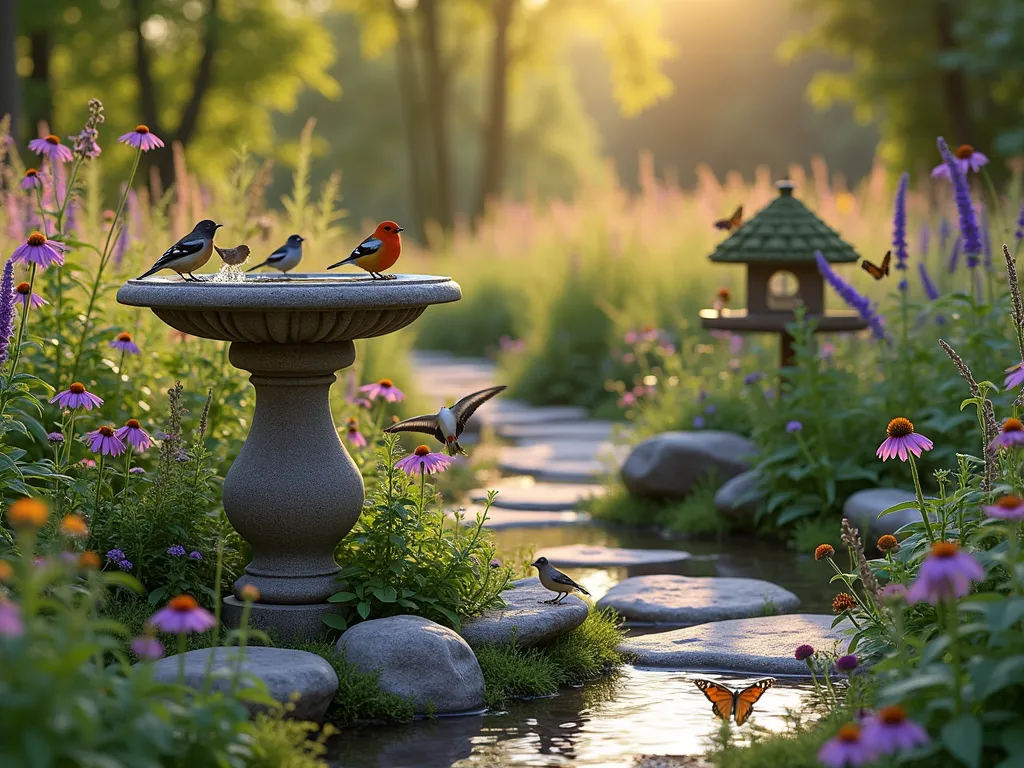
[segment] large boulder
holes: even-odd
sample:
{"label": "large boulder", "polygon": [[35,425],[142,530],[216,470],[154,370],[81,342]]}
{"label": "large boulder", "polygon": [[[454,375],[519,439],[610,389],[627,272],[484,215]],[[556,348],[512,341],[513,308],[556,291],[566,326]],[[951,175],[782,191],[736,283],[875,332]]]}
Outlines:
{"label": "large boulder", "polygon": [[748,438],[730,432],[707,430],[690,432],[666,432],[646,440],[635,447],[622,467],[621,476],[625,487],[632,493],[642,496],[668,498],[682,498],[688,494],[699,479],[712,474],[722,483],[750,469],[757,448]]}
{"label": "large boulder", "polygon": [[[272,698],[283,704],[293,700],[295,707],[288,715],[296,719],[321,721],[339,686],[335,670],[325,659],[313,653],[297,650],[268,647],[246,647],[241,668],[242,673],[262,680]],[[230,692],[241,649],[219,647],[193,650],[185,653],[185,684],[198,690],[206,684],[206,673],[209,663],[211,674],[210,680],[211,690]],[[169,656],[152,663],[154,680],[166,683],[177,683],[179,671],[179,656]],[[251,714],[267,710],[266,706],[256,702],[245,701]]]}
{"label": "large boulder", "polygon": [[762,478],[756,470],[748,470],[732,478],[719,488],[714,497],[714,504],[717,511],[726,518],[747,521],[753,520],[765,495],[757,490]]}
{"label": "large boulder", "polygon": [[709,623],[687,628],[627,638],[618,648],[621,652],[633,655],[637,666],[737,672],[755,675],[787,675],[807,677],[810,673],[805,662],[796,660],[793,654],[798,645],[809,644],[820,651],[845,653],[849,645],[848,631],[852,626],[847,620],[832,628],[833,616],[813,614],[792,614],[786,615],[733,620]]}
{"label": "large boulder", "polygon": [[381,690],[411,699],[417,714],[447,714],[481,710],[484,705],[484,679],[479,663],[467,642],[453,630],[421,617],[406,615],[366,621],[347,630],[337,642],[337,651],[362,672],[379,672],[378,684]]}
{"label": "large boulder", "polygon": [[859,528],[866,545],[870,547],[879,536],[886,534],[892,534],[908,523],[922,520],[919,508],[909,508],[882,517],[878,516],[890,507],[916,499],[915,491],[890,488],[874,488],[859,491],[847,498],[843,507],[843,516]]}
{"label": "large boulder", "polygon": [[536,576],[513,581],[513,589],[501,593],[507,606],[486,611],[482,616],[471,619],[463,623],[460,633],[471,645],[492,644],[515,644],[521,647],[530,647],[544,644],[580,626],[586,620],[589,608],[582,600],[572,594],[556,605],[548,605],[543,602],[553,599],[554,595],[542,586]]}
{"label": "large boulder", "polygon": [[800,605],[797,596],[776,584],[756,579],[721,577],[691,577],[663,574],[628,578],[613,587],[597,604],[598,608],[611,608],[630,622],[689,626],[710,622],[752,617],[775,613],[788,613]]}

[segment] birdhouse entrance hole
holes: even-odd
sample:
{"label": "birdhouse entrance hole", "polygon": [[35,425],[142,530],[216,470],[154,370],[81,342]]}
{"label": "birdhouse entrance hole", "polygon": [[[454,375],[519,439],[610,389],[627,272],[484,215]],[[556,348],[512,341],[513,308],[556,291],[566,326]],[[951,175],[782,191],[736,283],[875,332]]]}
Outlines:
{"label": "birdhouse entrance hole", "polygon": [[791,271],[781,270],[771,275],[767,287],[766,303],[769,309],[775,311],[792,311],[798,303],[800,284],[798,278]]}

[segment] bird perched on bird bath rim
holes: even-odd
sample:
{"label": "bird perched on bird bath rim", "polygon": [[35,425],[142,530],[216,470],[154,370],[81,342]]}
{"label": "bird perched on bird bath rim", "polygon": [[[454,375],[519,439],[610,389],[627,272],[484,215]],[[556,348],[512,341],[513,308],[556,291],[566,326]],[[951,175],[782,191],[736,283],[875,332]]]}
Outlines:
{"label": "bird perched on bird bath rim", "polygon": [[400,234],[404,229],[391,220],[379,223],[373,234],[362,241],[347,258],[328,267],[330,269],[349,264],[357,266],[370,273],[372,279],[395,279],[397,275],[385,275],[381,273],[395,264],[401,255],[402,243]]}
{"label": "bird perched on bird bath rim", "polygon": [[193,275],[193,271],[202,267],[208,262],[213,252],[213,243],[215,232],[221,225],[207,219],[199,222],[191,232],[183,237],[163,254],[153,267],[138,278],[143,279],[163,269],[171,269],[179,274],[184,280],[201,281]]}
{"label": "bird perched on bird bath rim", "polygon": [[271,267],[285,273],[297,266],[302,258],[302,245],[304,238],[297,234],[293,234],[288,238],[286,243],[269,255],[265,261],[246,271],[250,272],[265,266]]}

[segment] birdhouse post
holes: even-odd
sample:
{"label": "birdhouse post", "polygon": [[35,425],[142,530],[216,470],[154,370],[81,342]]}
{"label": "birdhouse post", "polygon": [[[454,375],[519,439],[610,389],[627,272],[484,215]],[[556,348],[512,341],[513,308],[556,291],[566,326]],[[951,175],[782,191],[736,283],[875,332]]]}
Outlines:
{"label": "birdhouse post", "polygon": [[858,331],[866,327],[866,323],[854,312],[825,312],[824,281],[817,267],[815,252],[819,250],[830,263],[856,263],[860,257],[850,245],[793,196],[793,183],[782,180],[776,184],[780,195],[722,242],[709,257],[712,262],[744,264],[747,271],[746,287],[747,309],[705,309],[700,312],[702,328],[743,333],[776,332],[780,338],[780,365],[786,368],[794,363],[793,339],[785,327],[795,319],[794,311],[799,304],[805,307],[807,317],[816,320],[816,332]]}

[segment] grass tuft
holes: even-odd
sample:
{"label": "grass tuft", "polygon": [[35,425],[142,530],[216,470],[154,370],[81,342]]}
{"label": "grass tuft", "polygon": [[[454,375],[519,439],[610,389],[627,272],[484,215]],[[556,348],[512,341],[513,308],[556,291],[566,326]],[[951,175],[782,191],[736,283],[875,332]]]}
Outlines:
{"label": "grass tuft", "polygon": [[662,529],[674,533],[698,537],[718,537],[730,531],[730,522],[715,509],[714,501],[717,485],[711,477],[697,481],[689,496],[681,500],[666,500],[652,499],[631,495],[621,484],[616,484],[606,496],[592,499],[587,502],[586,509],[596,519],[615,524]]}

